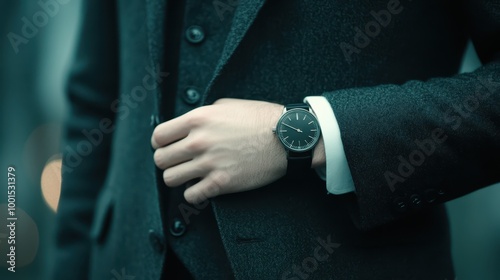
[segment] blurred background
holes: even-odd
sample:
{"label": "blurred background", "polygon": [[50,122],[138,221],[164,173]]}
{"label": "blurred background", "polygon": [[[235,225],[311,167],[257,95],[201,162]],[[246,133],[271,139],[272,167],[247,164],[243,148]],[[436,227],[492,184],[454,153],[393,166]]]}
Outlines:
{"label": "blurred background", "polygon": [[[2,37],[0,44],[0,160],[2,169],[0,199],[0,279],[49,279],[44,276],[51,262],[51,250],[54,240],[54,223],[60,186],[60,139],[62,124],[66,114],[66,101],[64,93],[64,84],[73,53],[80,17],[79,11],[81,0],[66,0],[48,13],[35,1],[4,1],[0,14],[0,29]],[[453,255],[457,279],[500,279],[500,184],[476,192],[448,203],[452,235]],[[7,245],[8,229],[2,224],[6,221],[7,189],[7,169],[10,165],[15,167],[17,216],[16,233],[16,273],[7,271]],[[470,72],[481,65],[470,43],[465,54],[461,72]]]}

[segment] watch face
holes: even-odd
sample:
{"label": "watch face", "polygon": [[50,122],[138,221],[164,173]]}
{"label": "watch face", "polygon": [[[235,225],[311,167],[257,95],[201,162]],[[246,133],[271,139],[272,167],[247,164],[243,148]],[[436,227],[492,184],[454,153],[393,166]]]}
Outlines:
{"label": "watch face", "polygon": [[313,114],[306,110],[300,109],[291,109],[284,113],[278,122],[276,130],[278,137],[285,147],[293,151],[300,152],[306,151],[312,149],[318,141],[320,136],[320,129],[316,118]]}

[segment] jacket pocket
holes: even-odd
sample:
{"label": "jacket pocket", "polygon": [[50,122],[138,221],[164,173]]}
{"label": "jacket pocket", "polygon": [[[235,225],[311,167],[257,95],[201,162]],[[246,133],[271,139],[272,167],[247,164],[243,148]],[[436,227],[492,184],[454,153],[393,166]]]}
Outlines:
{"label": "jacket pocket", "polygon": [[98,199],[97,206],[94,216],[93,224],[91,229],[90,236],[93,241],[101,245],[105,241],[112,222],[114,206],[114,200],[112,192],[107,188]]}

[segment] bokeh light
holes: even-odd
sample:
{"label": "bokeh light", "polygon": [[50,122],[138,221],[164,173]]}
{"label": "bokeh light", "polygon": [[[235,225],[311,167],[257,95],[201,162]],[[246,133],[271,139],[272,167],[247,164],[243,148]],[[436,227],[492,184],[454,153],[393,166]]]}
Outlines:
{"label": "bokeh light", "polygon": [[62,176],[61,174],[62,160],[60,156],[56,156],[46,164],[43,170],[41,177],[41,184],[42,192],[44,199],[50,208],[55,212],[57,212],[57,209],[61,191]]}

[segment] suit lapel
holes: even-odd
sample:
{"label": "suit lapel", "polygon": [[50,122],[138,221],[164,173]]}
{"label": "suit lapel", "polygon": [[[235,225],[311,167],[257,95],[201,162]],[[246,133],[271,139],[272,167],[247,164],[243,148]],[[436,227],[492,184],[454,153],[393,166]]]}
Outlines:
{"label": "suit lapel", "polygon": [[209,104],[213,102],[216,97],[211,95],[211,90],[213,86],[217,81],[222,71],[232,57],[235,51],[239,46],[242,40],[256,18],[259,12],[267,0],[239,0],[239,3],[235,11],[235,15],[234,15],[231,29],[229,33],[220,59],[219,60],[211,80],[205,93],[204,99],[205,104]]}
{"label": "suit lapel", "polygon": [[146,20],[148,36],[148,46],[152,65],[157,65],[159,62],[162,66],[164,63],[165,43],[165,22],[166,18],[167,10],[166,0],[146,0],[146,11],[147,15]]}
{"label": "suit lapel", "polygon": [[[146,4],[146,18],[149,58],[149,66],[160,71],[165,68],[165,52],[167,51],[165,48],[165,26],[167,11],[166,0],[145,0]],[[153,91],[153,116],[151,119],[151,125],[160,122],[161,87],[156,87]]]}

